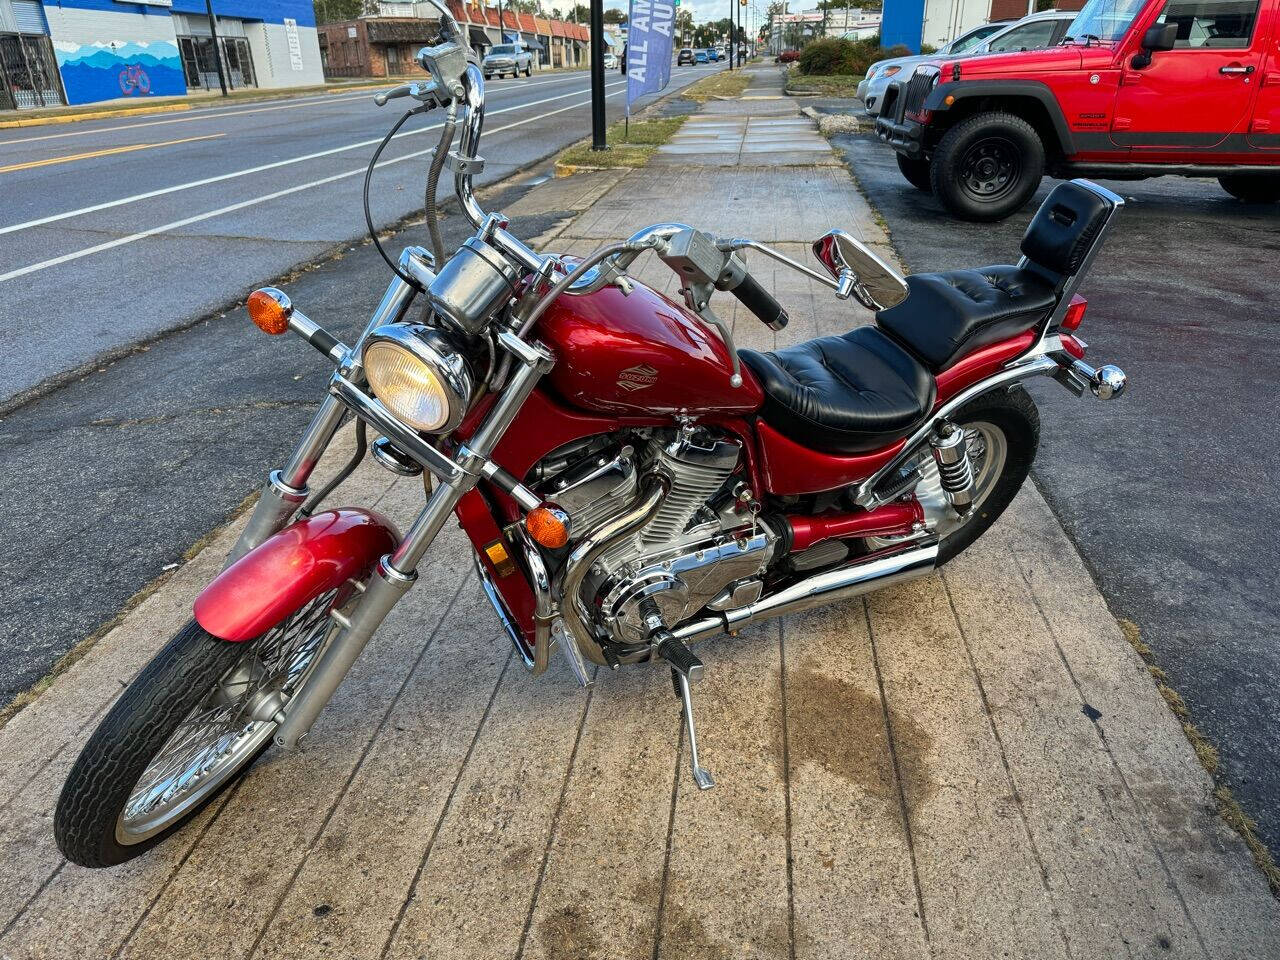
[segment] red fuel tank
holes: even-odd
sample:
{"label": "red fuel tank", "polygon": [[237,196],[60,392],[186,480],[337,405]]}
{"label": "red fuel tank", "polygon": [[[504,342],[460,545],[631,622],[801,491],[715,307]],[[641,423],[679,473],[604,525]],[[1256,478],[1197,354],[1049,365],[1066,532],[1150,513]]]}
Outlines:
{"label": "red fuel tank", "polygon": [[536,334],[554,350],[558,361],[548,377],[554,389],[568,402],[583,409],[627,415],[675,414],[683,410],[691,414],[721,413],[742,414],[760,409],[764,392],[750,370],[743,365],[741,387],[731,386],[732,364],[729,352],[717,333],[685,308],[635,280],[633,291],[626,295],[613,284],[589,294],[562,294],[539,321]]}

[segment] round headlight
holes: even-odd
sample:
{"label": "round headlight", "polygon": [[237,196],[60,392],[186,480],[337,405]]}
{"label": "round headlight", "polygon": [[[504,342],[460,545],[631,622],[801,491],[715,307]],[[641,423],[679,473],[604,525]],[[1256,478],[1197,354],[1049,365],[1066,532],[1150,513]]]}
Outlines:
{"label": "round headlight", "polygon": [[465,415],[473,390],[473,378],[466,357],[440,331],[425,326],[396,324],[377,328],[368,337],[362,350],[362,361],[370,387],[375,395],[393,415],[418,430],[430,433],[446,433],[456,428]]}

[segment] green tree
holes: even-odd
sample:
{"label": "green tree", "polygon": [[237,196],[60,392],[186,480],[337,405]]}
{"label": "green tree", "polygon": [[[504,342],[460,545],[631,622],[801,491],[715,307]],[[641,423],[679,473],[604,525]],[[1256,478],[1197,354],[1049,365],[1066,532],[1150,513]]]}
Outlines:
{"label": "green tree", "polygon": [[362,0],[314,0],[313,6],[317,23],[328,23],[354,19],[362,13]]}
{"label": "green tree", "polygon": [[614,8],[603,11],[603,22],[607,24],[619,25],[628,23],[628,16],[626,12],[620,9]]}
{"label": "green tree", "polygon": [[694,19],[691,10],[682,8],[676,11],[675,25],[680,47],[691,45],[695,29]]}

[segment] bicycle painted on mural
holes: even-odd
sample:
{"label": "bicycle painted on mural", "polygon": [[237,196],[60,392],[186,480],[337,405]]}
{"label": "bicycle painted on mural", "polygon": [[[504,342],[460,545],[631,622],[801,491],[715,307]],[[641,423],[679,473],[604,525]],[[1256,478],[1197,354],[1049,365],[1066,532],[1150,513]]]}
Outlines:
{"label": "bicycle painted on mural", "polygon": [[150,78],[141,65],[135,64],[127,66],[120,71],[118,79],[120,88],[125,95],[146,95],[150,93],[151,85]]}

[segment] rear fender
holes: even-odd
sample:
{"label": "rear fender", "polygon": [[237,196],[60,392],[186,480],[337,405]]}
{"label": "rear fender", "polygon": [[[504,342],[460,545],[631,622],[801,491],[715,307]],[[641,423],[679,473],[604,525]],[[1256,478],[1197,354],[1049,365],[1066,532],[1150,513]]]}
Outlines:
{"label": "rear fender", "polygon": [[242,642],[255,638],[319,596],[351,580],[364,580],[382,556],[393,550],[400,538],[392,523],[373,511],[346,508],[320,513],[287,526],[223,571],[196,599],[194,607],[195,620],[212,635],[231,642]]}

